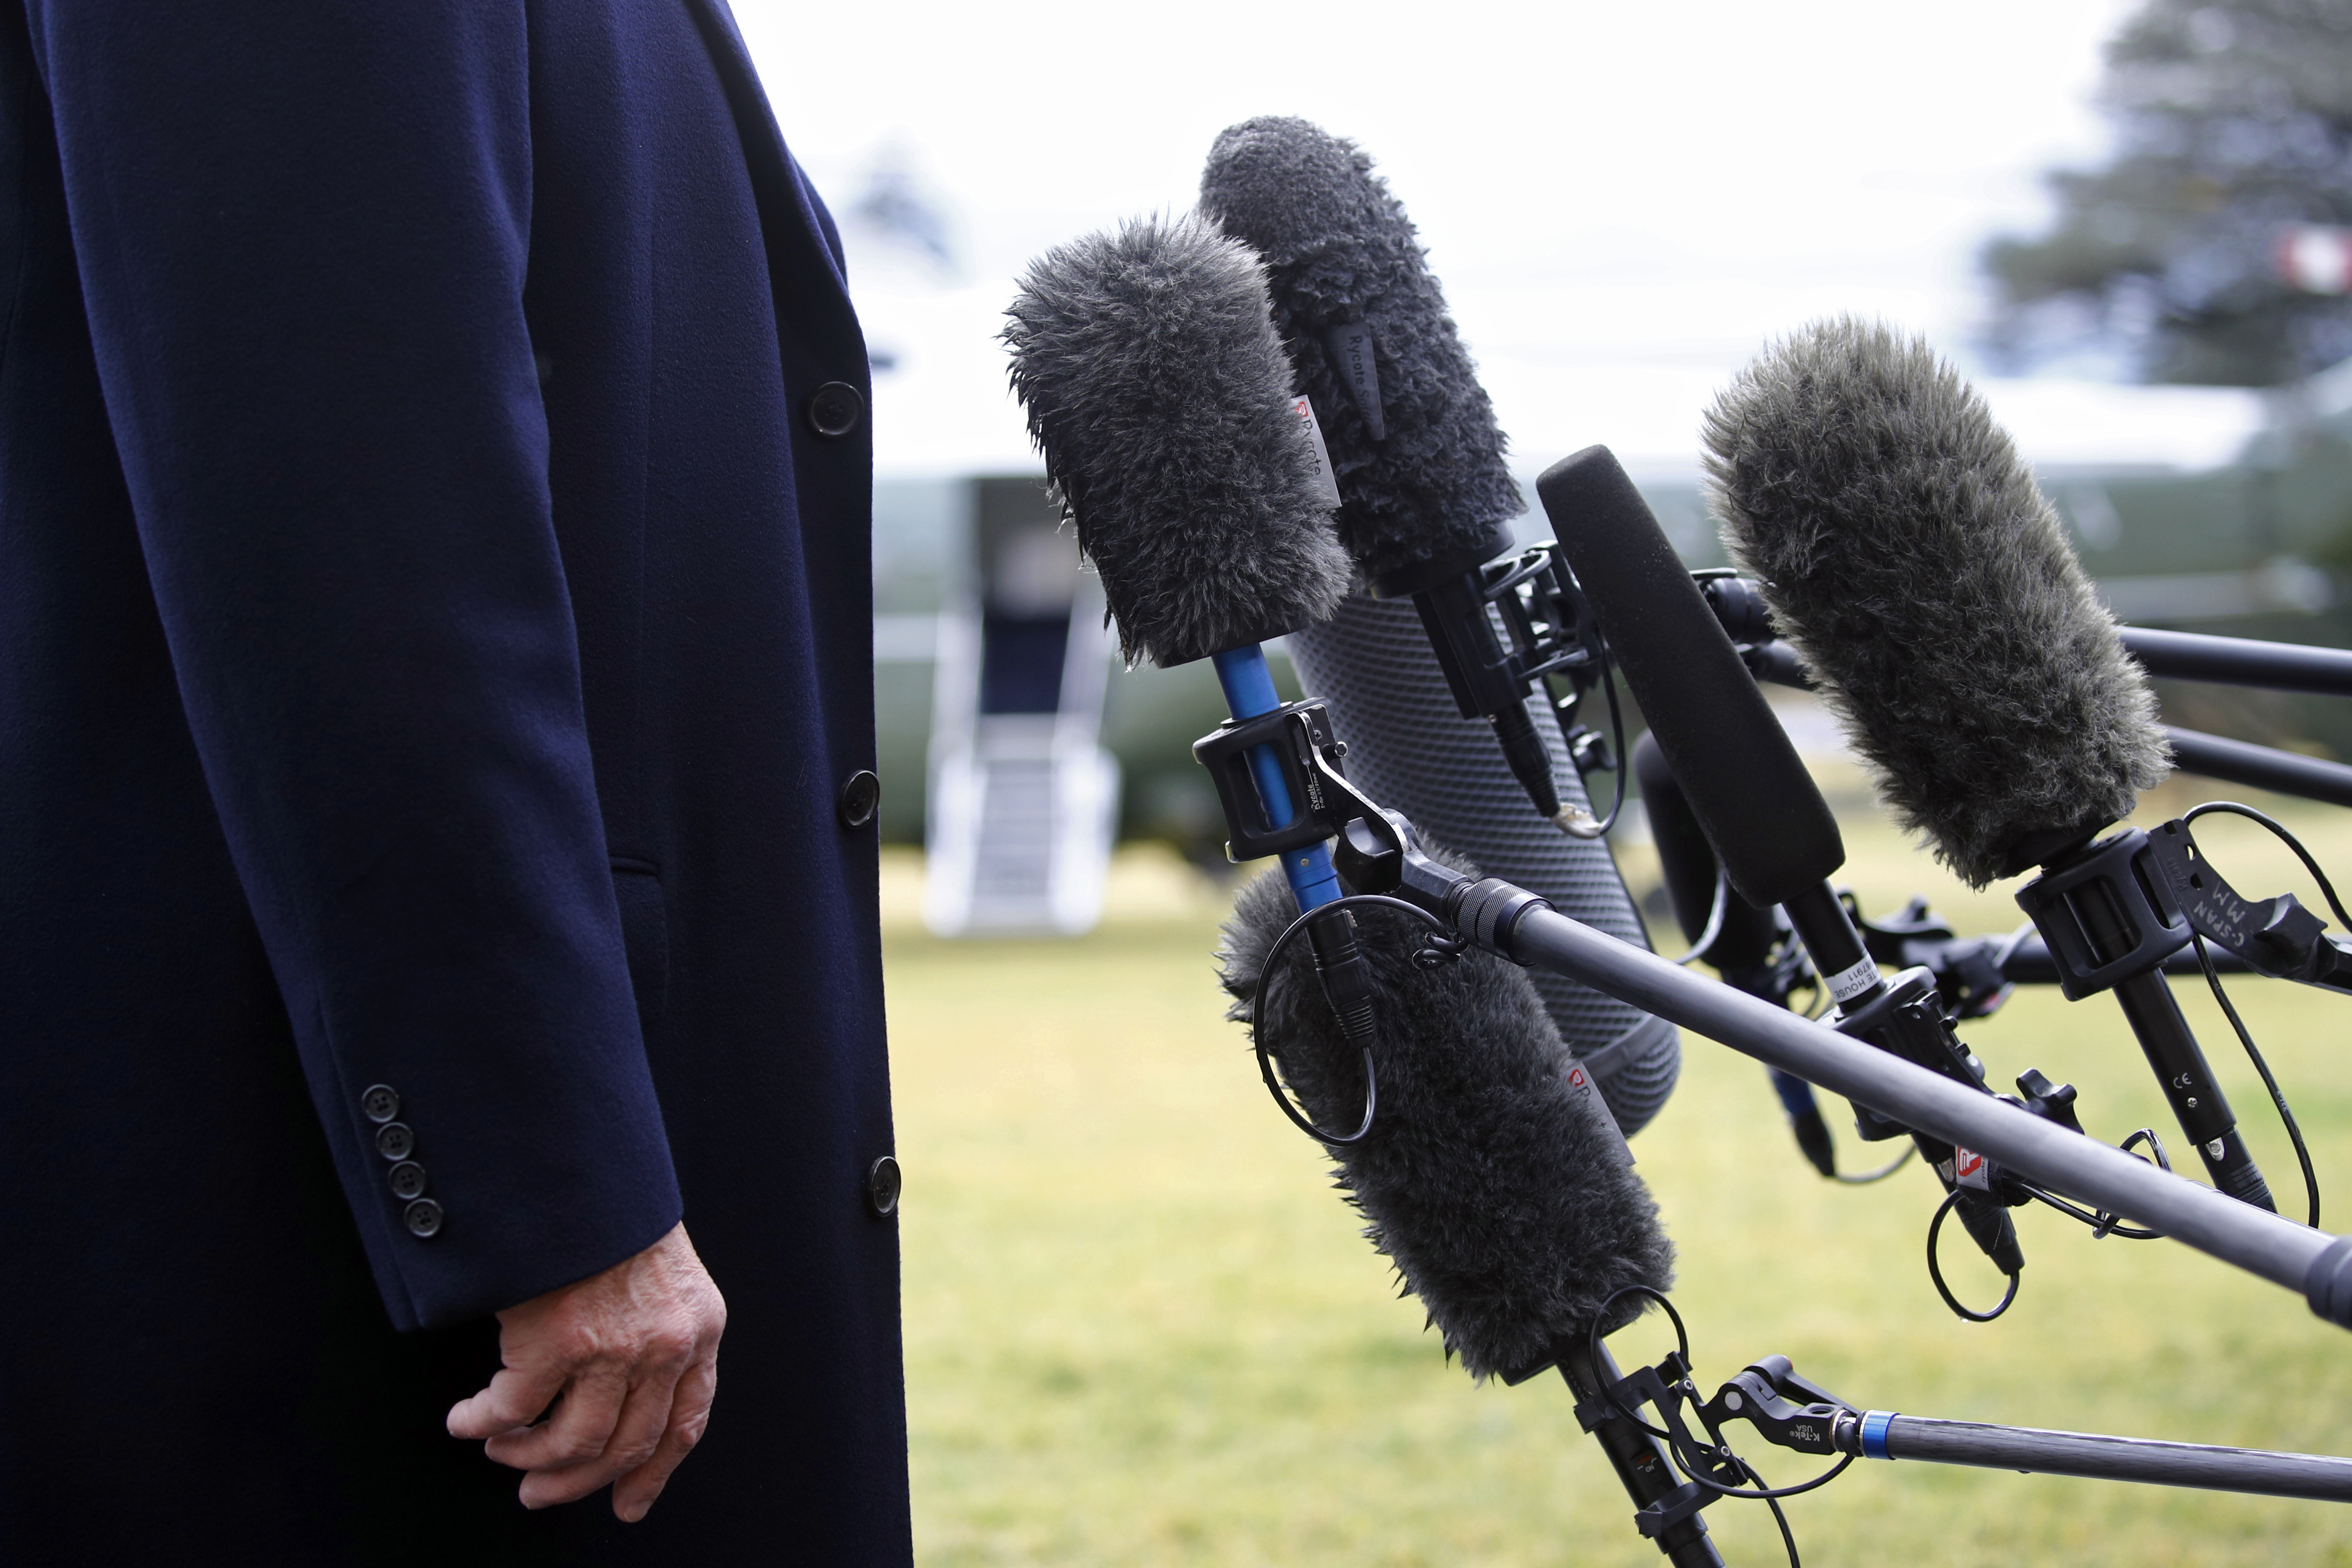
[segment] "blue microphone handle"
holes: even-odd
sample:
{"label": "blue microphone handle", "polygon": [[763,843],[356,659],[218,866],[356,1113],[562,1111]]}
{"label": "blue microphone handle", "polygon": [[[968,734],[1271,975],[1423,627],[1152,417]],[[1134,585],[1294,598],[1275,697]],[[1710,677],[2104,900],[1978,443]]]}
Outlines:
{"label": "blue microphone handle", "polygon": [[[1344,909],[1316,920],[1307,931],[1314,963],[1327,998],[1347,1039],[1363,1051],[1368,1073],[1375,1028],[1370,976],[1358,942],[1353,921]],[[1239,721],[1263,716],[1282,706],[1261,646],[1254,644],[1213,655],[1212,659],[1233,717]],[[1334,901],[1343,895],[1326,842],[1319,841],[1279,855],[1284,874],[1303,915]],[[1272,743],[1253,747],[1248,753],[1249,769],[1269,826],[1291,823],[1297,811]]]}
{"label": "blue microphone handle", "polygon": [[[1254,644],[1213,655],[1212,660],[1232,715],[1236,721],[1256,718],[1281,706],[1261,645]],[[1327,845],[1319,843],[1280,855],[1283,869],[1302,913],[1342,896]],[[1248,762],[1270,825],[1290,822],[1295,811],[1279,761],[1271,743],[1251,748]]]}

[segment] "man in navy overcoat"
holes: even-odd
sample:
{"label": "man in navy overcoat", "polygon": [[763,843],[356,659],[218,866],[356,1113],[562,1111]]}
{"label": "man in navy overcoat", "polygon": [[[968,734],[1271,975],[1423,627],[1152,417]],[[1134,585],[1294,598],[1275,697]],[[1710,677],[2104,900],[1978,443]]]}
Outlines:
{"label": "man in navy overcoat", "polygon": [[[0,8],[0,1561],[15,1563],[903,1563],[909,1558],[891,1142],[876,921],[866,361],[832,224],[781,142],[723,0],[33,0]],[[709,1432],[642,1522],[630,1523],[698,1433],[717,1350]]]}

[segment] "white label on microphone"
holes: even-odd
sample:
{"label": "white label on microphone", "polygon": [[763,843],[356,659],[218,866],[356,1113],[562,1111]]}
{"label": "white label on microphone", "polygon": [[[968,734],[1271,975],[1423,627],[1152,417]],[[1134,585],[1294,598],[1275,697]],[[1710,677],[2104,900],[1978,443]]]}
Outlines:
{"label": "white label on microphone", "polygon": [[1957,1145],[1954,1150],[1953,1178],[1958,1186],[1982,1191],[1990,1191],[1989,1163],[1982,1153]]}
{"label": "white label on microphone", "polygon": [[1335,510],[1342,504],[1332,465],[1311,402],[1306,395],[1294,398],[1293,408],[1305,426],[1318,467],[1318,488],[1326,503]]}
{"label": "white label on microphone", "polygon": [[1614,1114],[1601,1097],[1590,1073],[1581,1062],[1571,1061],[1567,1070],[1566,1080],[1571,1093],[1589,1105],[1601,1121],[1617,1134],[1616,1142],[1622,1154],[1623,1163],[1630,1167],[1635,1163],[1635,1157],[1617,1123]]}
{"label": "white label on microphone", "polygon": [[1842,1005],[1879,984],[1882,977],[1873,959],[1865,953],[1861,960],[1850,968],[1826,977],[1825,982],[1836,1002]]}

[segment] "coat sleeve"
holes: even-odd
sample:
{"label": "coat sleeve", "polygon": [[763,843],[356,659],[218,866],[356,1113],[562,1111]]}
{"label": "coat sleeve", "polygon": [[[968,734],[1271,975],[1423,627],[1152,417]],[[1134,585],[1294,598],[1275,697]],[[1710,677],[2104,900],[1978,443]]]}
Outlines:
{"label": "coat sleeve", "polygon": [[107,405],[188,720],[238,873],[268,950],[343,1188],[394,1321],[424,1328],[475,1317],[597,1271],[650,1244],[679,1219],[680,1202],[635,1007],[588,752],[576,638],[551,513],[546,427],[522,301],[531,206],[527,31],[520,0],[31,1],[31,33],[58,132],[77,258]]}

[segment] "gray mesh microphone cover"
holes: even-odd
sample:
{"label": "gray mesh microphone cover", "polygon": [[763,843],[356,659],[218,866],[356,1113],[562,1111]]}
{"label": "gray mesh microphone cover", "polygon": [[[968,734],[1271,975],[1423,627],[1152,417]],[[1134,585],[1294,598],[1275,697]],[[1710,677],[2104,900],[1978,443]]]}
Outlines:
{"label": "gray mesh microphone cover", "polygon": [[[1305,691],[1328,705],[1338,736],[1348,743],[1345,772],[1375,803],[1404,813],[1433,842],[1470,858],[1484,871],[1540,894],[1569,917],[1647,947],[1646,931],[1605,843],[1570,837],[1533,812],[1484,721],[1461,718],[1411,600],[1376,600],[1359,593],[1344,599],[1333,618],[1290,634],[1286,645]],[[1624,1133],[1633,1134],[1654,1117],[1674,1088],[1680,1064],[1679,1036],[1671,1024],[1564,977],[1537,971],[1530,975],[1562,1038],[1588,1067]],[[1533,717],[1550,745],[1562,800],[1589,805],[1551,714],[1538,707]]]}

